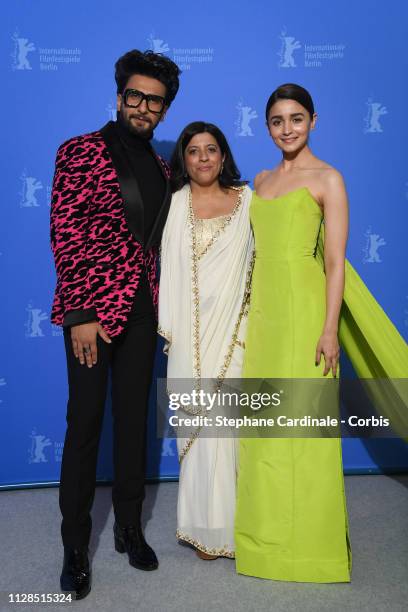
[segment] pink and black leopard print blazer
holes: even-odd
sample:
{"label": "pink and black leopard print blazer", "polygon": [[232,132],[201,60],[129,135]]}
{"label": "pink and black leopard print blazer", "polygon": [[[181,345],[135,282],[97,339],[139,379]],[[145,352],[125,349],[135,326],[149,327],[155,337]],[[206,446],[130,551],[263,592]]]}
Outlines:
{"label": "pink and black leopard print blazer", "polygon": [[[158,297],[157,258],[158,246],[144,247],[136,239],[127,218],[124,197],[121,191],[120,178],[107,145],[106,134],[112,134],[112,127],[108,124],[102,130],[70,139],[58,148],[52,194],[51,215],[51,245],[55,262],[57,281],[52,310],[51,321],[57,325],[63,325],[68,313],[93,309],[99,321],[110,337],[118,336],[124,327],[134,299],[143,266],[145,266],[156,312]],[[167,215],[169,202],[164,202],[160,214],[163,227]],[[158,157],[167,179],[169,175],[167,166],[163,160]]]}

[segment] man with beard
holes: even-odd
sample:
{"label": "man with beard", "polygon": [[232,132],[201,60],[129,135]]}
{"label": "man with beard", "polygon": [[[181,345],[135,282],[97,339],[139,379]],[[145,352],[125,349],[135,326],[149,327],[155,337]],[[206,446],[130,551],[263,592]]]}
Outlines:
{"label": "man with beard", "polygon": [[51,206],[51,243],[58,275],[52,314],[52,323],[63,326],[67,365],[69,393],[66,434],[62,462],[60,487],[61,531],[64,548],[64,562],[61,577],[61,589],[74,592],[77,599],[85,597],[91,589],[91,571],[88,556],[88,547],[91,531],[91,511],[95,490],[97,456],[110,370],[112,385],[114,479],[112,497],[115,518],[114,531],[115,550],[128,553],[130,565],[143,570],[155,570],[158,566],[157,556],[145,540],[141,526],[141,513],[144,496],[146,426],[149,389],[151,382],[156,342],[158,286],[156,259],[171,197],[167,166],[154,152],[150,143],[155,127],[162,121],[178,90],[180,70],[170,59],[152,52],[133,50],[121,57],[114,66],[117,86],[117,121],[108,123],[99,131],[73,138],[61,145],[57,154]]}

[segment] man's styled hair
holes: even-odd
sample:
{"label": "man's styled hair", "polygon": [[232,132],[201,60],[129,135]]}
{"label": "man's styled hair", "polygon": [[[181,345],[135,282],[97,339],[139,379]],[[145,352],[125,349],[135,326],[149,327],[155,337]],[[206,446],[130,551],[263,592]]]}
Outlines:
{"label": "man's styled hair", "polygon": [[154,78],[161,82],[166,88],[166,105],[170,106],[176,95],[179,88],[179,76],[181,71],[173,61],[162,55],[149,50],[142,52],[136,49],[128,52],[119,58],[115,65],[115,78],[117,86],[117,93],[122,94],[130,77],[135,74],[138,74]]}

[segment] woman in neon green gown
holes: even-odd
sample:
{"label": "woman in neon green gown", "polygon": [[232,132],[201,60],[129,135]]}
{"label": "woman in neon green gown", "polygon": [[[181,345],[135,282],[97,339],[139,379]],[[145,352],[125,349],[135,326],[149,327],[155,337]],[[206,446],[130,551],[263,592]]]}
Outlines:
{"label": "woman in neon green gown", "polygon": [[[267,104],[266,119],[271,137],[282,152],[282,161],[274,170],[261,172],[256,178],[250,214],[255,237],[256,254],[246,341],[243,376],[247,378],[311,378],[337,376],[340,338],[350,356],[359,376],[407,376],[407,348],[402,338],[346,260],[345,251],[348,228],[348,205],[343,179],[336,170],[313,155],[308,145],[309,132],[315,127],[316,117],[310,93],[296,85],[288,84],[280,87],[272,94]],[[262,439],[242,439],[240,443],[237,506],[235,524],[236,565],[238,573],[277,580],[308,582],[346,582],[350,581],[351,559],[340,438],[268,438]],[[384,350],[380,347],[386,333],[391,344]],[[369,308],[373,309],[370,325],[364,323]],[[369,340],[378,337],[378,344],[372,352]],[[385,327],[385,334],[379,338],[378,323]],[[322,243],[323,218],[325,230],[324,253]]]}

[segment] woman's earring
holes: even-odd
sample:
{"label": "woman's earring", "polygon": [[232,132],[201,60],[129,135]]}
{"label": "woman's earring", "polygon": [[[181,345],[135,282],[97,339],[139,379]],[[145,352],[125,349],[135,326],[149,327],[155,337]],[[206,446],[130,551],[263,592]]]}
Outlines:
{"label": "woman's earring", "polygon": [[220,173],[219,172],[220,176],[223,172],[224,166],[224,161],[222,161]]}

